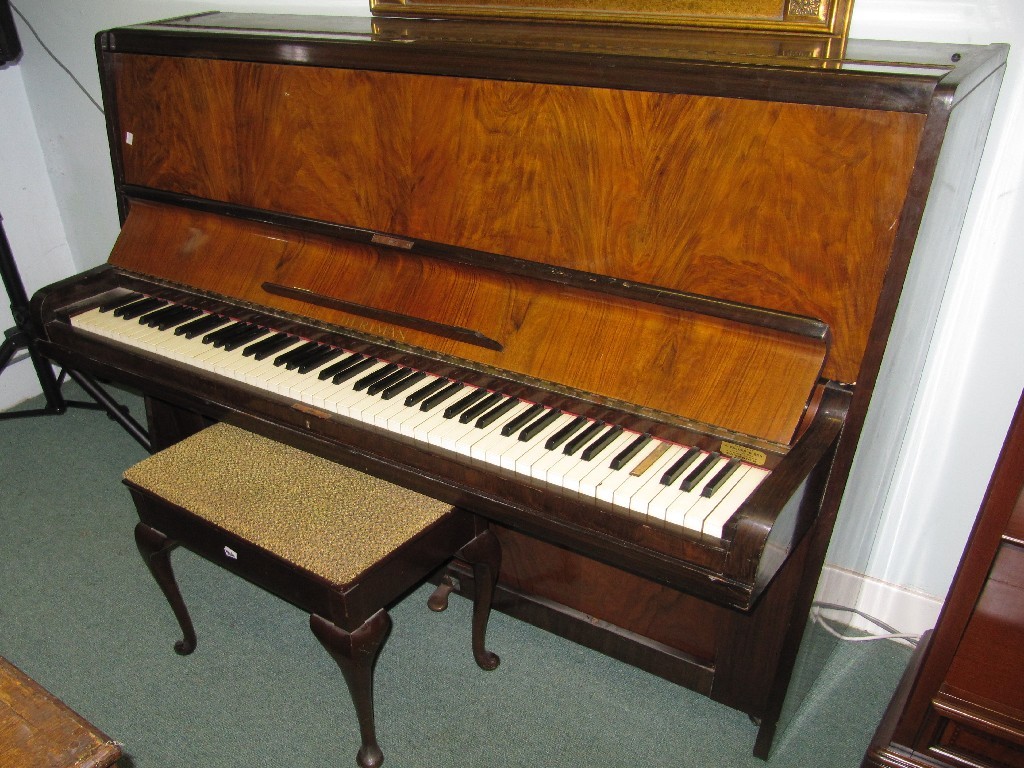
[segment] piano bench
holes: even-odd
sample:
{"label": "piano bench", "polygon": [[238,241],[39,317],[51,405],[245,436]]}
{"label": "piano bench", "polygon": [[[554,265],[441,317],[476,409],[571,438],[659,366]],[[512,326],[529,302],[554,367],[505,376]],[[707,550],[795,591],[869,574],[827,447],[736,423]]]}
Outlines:
{"label": "piano bench", "polygon": [[484,638],[501,555],[496,537],[471,514],[390,483],[230,425],[215,424],[129,468],[123,475],[141,518],[134,532],[140,553],[170,603],[184,636],[175,646],[177,653],[190,654],[196,647],[196,634],[171,568],[170,551],[179,544],[310,612],[310,629],[342,670],[355,706],[362,740],[356,761],[363,767],[379,765],[384,758],[376,739],[373,700],[373,668],[392,624],[386,608],[456,555],[472,564],[478,589],[473,599],[472,648],[477,664],[487,670],[496,668],[499,659],[485,649]]}

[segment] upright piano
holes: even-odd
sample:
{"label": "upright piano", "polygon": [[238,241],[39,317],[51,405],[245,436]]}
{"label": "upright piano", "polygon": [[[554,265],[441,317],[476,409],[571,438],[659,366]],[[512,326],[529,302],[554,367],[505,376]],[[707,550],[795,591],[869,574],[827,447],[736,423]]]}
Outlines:
{"label": "upright piano", "polygon": [[[96,39],[122,229],[107,264],[41,290],[32,301],[43,352],[66,367],[142,391],[154,448],[168,445],[216,420],[230,422],[457,505],[484,518],[500,537],[504,554],[496,608],[747,712],[759,725],[754,754],[768,755],[846,480],[912,258],[938,270],[954,246],[1005,64],[1006,46],[895,44],[779,29],[649,23],[466,10],[436,17],[440,5],[380,2],[366,19],[205,13],[103,32]],[[438,579],[463,593],[473,590],[471,574],[456,566]],[[821,1],[835,13],[848,13],[849,3]]]}

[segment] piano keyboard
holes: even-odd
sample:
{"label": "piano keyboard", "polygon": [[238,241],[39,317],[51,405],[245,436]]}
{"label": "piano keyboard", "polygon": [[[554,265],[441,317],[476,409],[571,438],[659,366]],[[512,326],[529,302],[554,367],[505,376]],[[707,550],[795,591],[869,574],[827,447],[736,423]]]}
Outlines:
{"label": "piano keyboard", "polygon": [[160,299],[133,294],[70,318],[72,326],[138,349],[381,429],[480,463],[512,471],[654,525],[675,526],[720,539],[724,525],[770,472],[732,458],[657,438],[375,358],[371,355],[305,339]]}

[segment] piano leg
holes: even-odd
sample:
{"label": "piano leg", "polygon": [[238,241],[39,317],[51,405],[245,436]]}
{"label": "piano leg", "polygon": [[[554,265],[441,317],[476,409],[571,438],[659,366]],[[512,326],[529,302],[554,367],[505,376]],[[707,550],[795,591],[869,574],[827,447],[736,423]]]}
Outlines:
{"label": "piano leg", "polygon": [[497,536],[488,528],[461,549],[457,556],[467,561],[473,567],[475,592],[474,597],[472,631],[472,647],[476,662],[482,669],[490,671],[496,668],[500,662],[499,656],[486,650],[485,643],[486,629],[491,608],[493,595],[499,572],[501,561],[501,548]]}
{"label": "piano leg", "polygon": [[383,754],[376,740],[373,695],[373,672],[377,657],[389,633],[392,622],[386,611],[381,609],[354,631],[349,633],[327,620],[315,614],[310,614],[310,627],[316,637],[338,665],[344,676],[357,712],[362,744],[357,756],[357,763],[364,768],[375,768],[383,762]]}
{"label": "piano leg", "polygon": [[213,420],[192,411],[171,404],[150,396],[145,396],[145,406],[148,429],[153,453],[162,450],[198,432],[212,424]]}
{"label": "piano leg", "polygon": [[183,632],[183,639],[176,642],[174,648],[178,654],[187,655],[195,651],[197,640],[190,616],[175,579],[170,561],[170,553],[178,544],[162,533],[141,522],[135,526],[135,537],[138,549],[150,571],[169,602]]}

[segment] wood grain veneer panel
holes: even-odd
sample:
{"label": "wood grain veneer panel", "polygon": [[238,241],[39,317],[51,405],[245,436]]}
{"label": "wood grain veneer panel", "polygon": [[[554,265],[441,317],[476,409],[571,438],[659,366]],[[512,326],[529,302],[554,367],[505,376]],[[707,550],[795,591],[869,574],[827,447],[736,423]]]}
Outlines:
{"label": "wood grain veneer panel", "polygon": [[725,615],[728,609],[711,605],[692,596],[572,552],[523,535],[502,526],[492,526],[502,545],[501,583],[510,589],[524,591],[569,607],[575,610],[709,662],[715,659],[717,619]]}
{"label": "wood grain veneer panel", "polygon": [[818,318],[831,326],[835,342],[825,372],[831,379],[856,379],[901,211],[923,123],[924,115],[659,93],[185,58],[116,55],[116,88],[125,182],[563,266]]}
{"label": "wood grain veneer panel", "polygon": [[[430,350],[783,443],[790,441],[822,365],[823,344],[812,340],[662,307],[380,248],[313,236],[290,230],[156,204],[135,202],[109,261],[116,266],[350,328]],[[500,351],[269,293],[262,286],[267,281],[374,308],[474,330],[504,345]]]}

